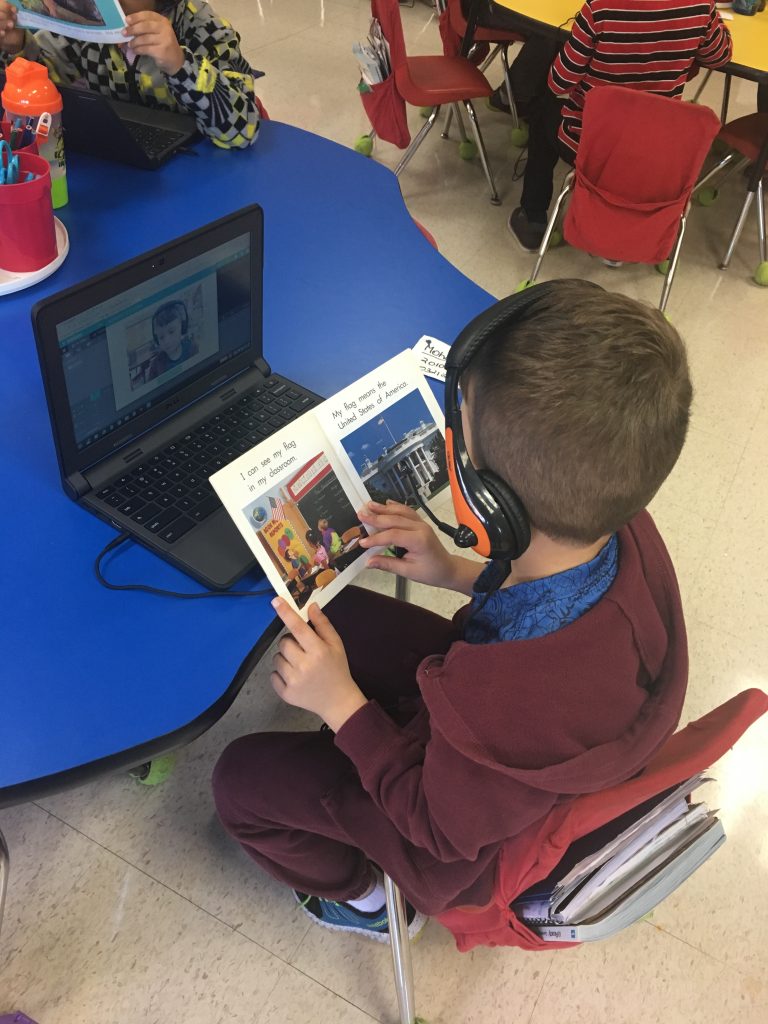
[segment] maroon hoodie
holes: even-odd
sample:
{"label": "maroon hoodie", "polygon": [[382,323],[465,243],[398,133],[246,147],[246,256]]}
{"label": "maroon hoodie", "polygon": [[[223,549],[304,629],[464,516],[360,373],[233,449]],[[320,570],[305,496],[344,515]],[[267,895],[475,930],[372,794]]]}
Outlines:
{"label": "maroon hoodie", "polygon": [[[613,584],[595,606],[571,624],[541,638],[475,645],[459,639],[465,609],[450,624],[417,608],[397,606],[402,622],[388,622],[388,643],[376,650],[377,671],[401,675],[420,652],[435,651],[421,660],[416,674],[420,695],[410,720],[402,724],[371,700],[345,723],[336,736],[336,745],[351,759],[360,777],[344,782],[322,801],[353,841],[375,861],[378,848],[386,852],[387,869],[418,908],[432,914],[451,906],[483,903],[489,898],[496,856],[502,843],[545,815],[558,801],[611,786],[636,774],[673,733],[681,714],[688,673],[686,636],[677,584],[670,559],[649,515],[643,512],[619,532],[619,568]],[[331,615],[344,636],[354,676],[363,655],[371,663],[371,631],[359,620],[355,630],[352,613]],[[350,643],[350,629],[361,641]]]}

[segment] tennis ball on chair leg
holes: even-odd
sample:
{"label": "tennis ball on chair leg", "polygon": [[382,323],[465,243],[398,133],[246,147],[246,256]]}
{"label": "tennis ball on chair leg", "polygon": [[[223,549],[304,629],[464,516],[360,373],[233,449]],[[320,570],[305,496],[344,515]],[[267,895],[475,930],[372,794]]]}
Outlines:
{"label": "tennis ball on chair leg", "polygon": [[513,146],[521,149],[527,146],[529,138],[529,129],[527,124],[521,121],[518,127],[510,130],[510,140]]}
{"label": "tennis ball on chair leg", "polygon": [[170,775],[174,768],[176,759],[174,754],[167,754],[154,759],[129,773],[140,783],[147,786],[155,786],[165,781]]}
{"label": "tennis ball on chair leg", "polygon": [[426,106],[419,108],[419,113],[422,118],[426,119],[430,117],[434,108],[430,106]]}
{"label": "tennis ball on chair leg", "polygon": [[718,198],[719,192],[717,188],[709,187],[704,187],[695,193],[696,202],[700,205],[705,207],[713,205]]}
{"label": "tennis ball on chair leg", "polygon": [[373,139],[368,135],[361,135],[356,141],[354,147],[355,151],[366,157],[370,157],[373,149]]}
{"label": "tennis ball on chair leg", "polygon": [[470,140],[465,140],[460,143],[458,149],[460,158],[467,161],[472,160],[477,154],[477,147],[474,141]]}
{"label": "tennis ball on chair leg", "polygon": [[757,284],[763,287],[768,287],[768,262],[764,262],[759,263],[754,275],[754,279]]}

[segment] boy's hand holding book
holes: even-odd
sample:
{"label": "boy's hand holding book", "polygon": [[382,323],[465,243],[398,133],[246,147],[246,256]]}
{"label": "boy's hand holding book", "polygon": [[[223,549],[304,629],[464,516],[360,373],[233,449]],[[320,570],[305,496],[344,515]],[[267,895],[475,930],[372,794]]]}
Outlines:
{"label": "boy's hand holding book", "polygon": [[176,75],[183,65],[185,57],[184,52],[178,41],[171,21],[166,17],[154,11],[142,11],[127,16],[125,34],[130,40],[130,46],[134,53],[151,57],[155,62],[160,70],[169,75]]}
{"label": "boy's hand holding book", "polygon": [[275,598],[271,605],[291,633],[281,639],[278,652],[273,659],[273,670],[269,680],[278,696],[287,703],[313,712],[322,718],[333,731],[337,732],[352,714],[368,702],[351,676],[342,639],[317,604],[310,605],[308,624],[282,598]]}
{"label": "boy's hand holding book", "polygon": [[368,565],[420,583],[471,595],[473,585],[482,568],[478,563],[447,551],[434,530],[414,509],[394,501],[383,504],[371,500],[357,512],[360,521],[378,532],[360,541],[361,547],[372,548],[392,546],[406,550],[402,557],[394,558],[380,553],[369,559]]}

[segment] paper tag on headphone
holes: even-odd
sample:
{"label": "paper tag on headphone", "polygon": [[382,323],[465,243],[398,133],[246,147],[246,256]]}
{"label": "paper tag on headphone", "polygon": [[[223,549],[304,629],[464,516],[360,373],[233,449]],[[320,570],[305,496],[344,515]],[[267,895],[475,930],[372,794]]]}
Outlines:
{"label": "paper tag on headphone", "polygon": [[413,348],[422,373],[439,381],[444,382],[446,378],[445,364],[450,345],[429,336],[422,336]]}

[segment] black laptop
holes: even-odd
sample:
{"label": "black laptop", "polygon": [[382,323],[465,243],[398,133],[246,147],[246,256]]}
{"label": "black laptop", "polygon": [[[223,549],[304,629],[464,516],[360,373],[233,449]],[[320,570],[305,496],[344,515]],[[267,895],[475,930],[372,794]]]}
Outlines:
{"label": "black laptop", "polygon": [[273,374],[262,353],[262,284],[263,212],[253,205],[37,303],[31,312],[62,481],[68,496],[209,587],[225,590],[254,564],[253,556],[207,481],[210,475],[319,402],[318,396],[295,383]]}
{"label": "black laptop", "polygon": [[177,151],[199,138],[195,120],[190,114],[171,112],[114,100],[89,90],[59,85],[63,101],[62,121],[65,135],[65,148],[144,169],[157,169]]}

